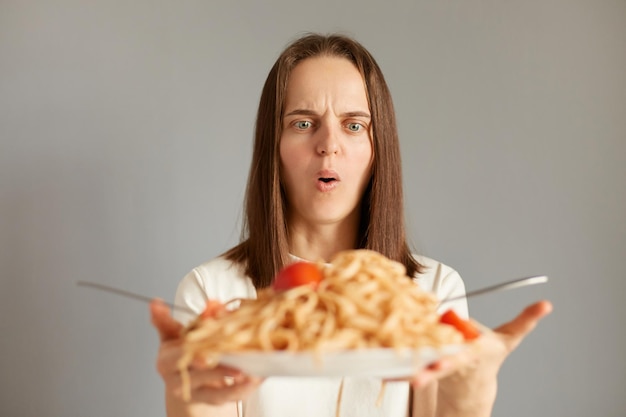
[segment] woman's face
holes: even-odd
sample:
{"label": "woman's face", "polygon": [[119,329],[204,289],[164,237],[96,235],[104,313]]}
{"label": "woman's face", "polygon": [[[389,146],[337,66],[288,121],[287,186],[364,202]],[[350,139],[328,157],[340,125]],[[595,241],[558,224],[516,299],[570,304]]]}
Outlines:
{"label": "woman's face", "polygon": [[371,119],[364,82],[357,68],[348,59],[337,57],[316,57],[303,60],[292,70],[287,87],[283,123],[283,129],[280,141],[281,180],[287,195],[289,221],[313,225],[331,224],[358,219],[360,200],[370,178],[372,162]]}

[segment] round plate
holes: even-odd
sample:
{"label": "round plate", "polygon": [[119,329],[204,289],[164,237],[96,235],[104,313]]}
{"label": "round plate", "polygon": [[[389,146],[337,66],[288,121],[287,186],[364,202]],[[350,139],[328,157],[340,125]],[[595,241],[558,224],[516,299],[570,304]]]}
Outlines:
{"label": "round plate", "polygon": [[313,352],[289,352],[285,351],[265,352],[246,352],[223,354],[220,358],[220,363],[240,370],[247,374],[264,377],[276,376],[321,377],[333,377],[342,376],[355,377],[364,376],[388,378],[395,378],[411,376],[424,367],[442,357],[455,354],[463,349],[464,345],[449,345],[439,348],[433,348],[427,347],[414,350],[407,349],[399,350],[387,348],[354,350],[318,353],[317,355]]}

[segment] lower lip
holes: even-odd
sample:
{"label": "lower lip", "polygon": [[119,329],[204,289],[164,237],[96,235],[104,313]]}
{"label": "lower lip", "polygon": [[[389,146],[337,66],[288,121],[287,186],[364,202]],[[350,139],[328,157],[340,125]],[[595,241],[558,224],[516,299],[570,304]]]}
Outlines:
{"label": "lower lip", "polygon": [[317,181],[317,189],[322,192],[328,192],[333,190],[337,187],[338,183],[339,182],[335,180],[330,182]]}

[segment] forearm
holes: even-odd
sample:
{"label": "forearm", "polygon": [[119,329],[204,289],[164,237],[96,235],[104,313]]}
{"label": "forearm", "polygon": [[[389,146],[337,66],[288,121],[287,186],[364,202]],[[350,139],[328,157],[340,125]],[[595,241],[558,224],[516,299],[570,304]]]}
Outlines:
{"label": "forearm", "polygon": [[410,388],[413,390],[412,413],[410,416],[415,417],[435,417],[436,413],[437,405],[438,381],[433,381],[432,383],[420,388]]}
{"label": "forearm", "polygon": [[166,392],[165,398],[166,406],[166,413],[167,417],[238,417],[236,402],[231,402],[218,406],[212,406],[207,404],[197,403],[188,403]]}
{"label": "forearm", "polygon": [[413,393],[412,416],[415,417],[490,417],[495,399],[496,384],[484,386],[476,392],[472,393],[468,392],[464,393],[460,392],[453,393],[447,390],[445,386],[439,389],[439,381],[434,381],[423,388],[414,389]]}
{"label": "forearm", "polygon": [[435,417],[490,417],[496,397],[497,389],[497,382],[496,378],[474,381],[463,380],[457,375],[453,375],[440,381],[437,396]]}

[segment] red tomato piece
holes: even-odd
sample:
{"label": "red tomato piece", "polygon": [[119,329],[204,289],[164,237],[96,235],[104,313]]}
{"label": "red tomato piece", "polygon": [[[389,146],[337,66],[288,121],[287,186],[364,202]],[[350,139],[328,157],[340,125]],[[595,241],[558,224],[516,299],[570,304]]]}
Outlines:
{"label": "red tomato piece", "polygon": [[213,318],[217,316],[221,312],[225,310],[225,306],[221,302],[214,300],[207,300],[207,303],[203,311],[200,316],[204,319]]}
{"label": "red tomato piece", "polygon": [[454,310],[450,309],[445,312],[440,318],[440,322],[446,324],[450,325],[456,328],[459,332],[463,334],[465,340],[471,340],[475,339],[480,336],[480,332],[478,328],[470,321],[462,318],[457,315]]}
{"label": "red tomato piece", "polygon": [[296,287],[302,285],[311,285],[316,286],[323,278],[323,274],[320,268],[316,264],[304,261],[300,261],[291,264],[281,269],[277,275],[272,285],[273,289],[280,291]]}

